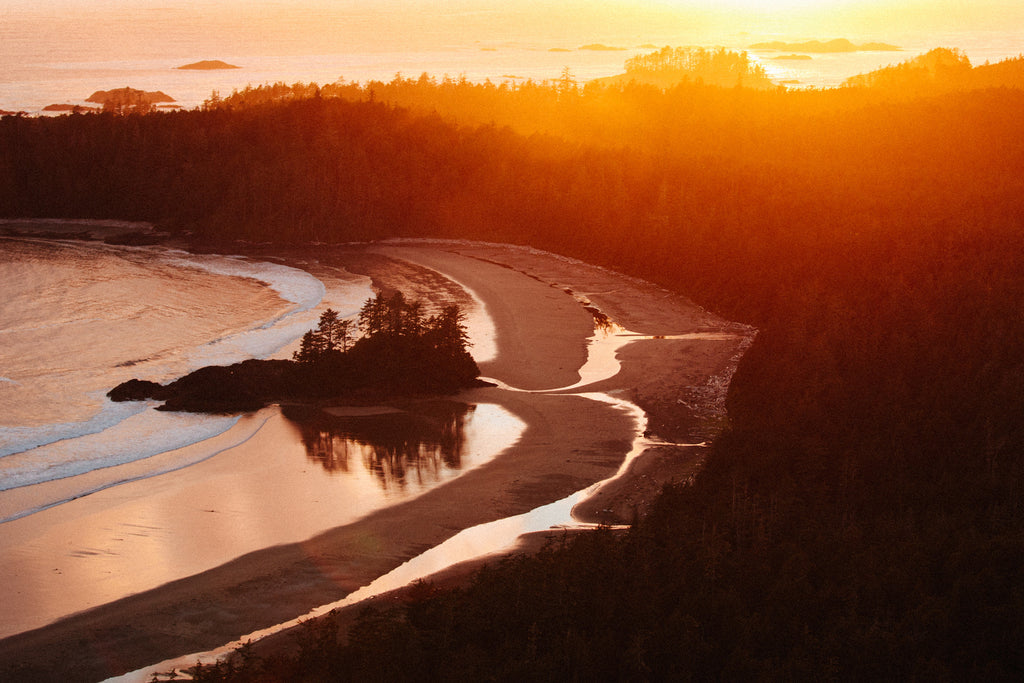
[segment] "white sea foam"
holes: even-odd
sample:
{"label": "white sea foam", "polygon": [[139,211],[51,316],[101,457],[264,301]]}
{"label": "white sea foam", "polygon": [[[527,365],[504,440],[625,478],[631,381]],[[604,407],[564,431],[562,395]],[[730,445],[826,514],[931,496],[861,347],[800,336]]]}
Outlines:
{"label": "white sea foam", "polygon": [[184,267],[200,269],[215,275],[245,278],[265,283],[283,299],[293,304],[290,310],[268,319],[254,322],[252,326],[238,333],[213,340],[189,353],[190,369],[217,364],[228,364],[244,358],[267,358],[299,337],[311,327],[312,316],[300,315],[315,308],[324,298],[326,290],[322,282],[304,271],[277,263],[251,261],[242,257],[222,256],[198,256],[185,254],[179,259],[173,259],[169,262]]}
{"label": "white sea foam", "polygon": [[[51,444],[99,433],[146,409],[146,404],[130,402],[112,403],[89,420],[78,422],[72,422],[32,426],[16,426],[0,427],[0,458],[28,451]],[[0,461],[0,491],[22,484],[11,484],[7,478],[6,459]]]}
{"label": "white sea foam", "polygon": [[265,282],[279,294],[282,298],[299,306],[299,310],[307,310],[316,306],[324,296],[325,290],[323,283],[304,271],[281,264],[269,262],[254,262],[244,257],[238,256],[194,255],[183,252],[171,252],[183,256],[170,259],[170,263],[186,267],[202,269],[214,274],[255,279]]}
{"label": "white sea foam", "polygon": [[97,469],[115,466],[193,444],[224,432],[237,422],[237,417],[214,416],[197,414],[159,412],[144,404],[141,411],[135,404],[128,403],[129,410],[123,411],[116,406],[103,413],[112,416],[110,423],[100,430],[51,442],[33,449],[9,455],[2,462],[0,491],[82,474]]}

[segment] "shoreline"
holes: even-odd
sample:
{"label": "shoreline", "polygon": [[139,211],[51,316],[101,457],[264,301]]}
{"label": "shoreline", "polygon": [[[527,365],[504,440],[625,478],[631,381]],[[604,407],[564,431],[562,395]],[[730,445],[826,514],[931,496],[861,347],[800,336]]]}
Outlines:
{"label": "shoreline", "polygon": [[[562,498],[616,472],[628,447],[629,419],[609,406],[572,395],[524,393],[488,388],[464,393],[509,407],[528,425],[519,442],[486,464],[416,498],[299,543],[256,551],[219,567],[0,641],[0,670],[49,671],[56,678],[92,680],[131,671],[175,655],[208,650],[263,627],[285,622],[319,605],[328,604],[466,527],[519,513]],[[738,334],[733,341],[638,341],[625,348],[620,374],[592,388],[648,405],[652,428],[669,422],[657,413],[669,413],[694,382],[726,372],[741,346],[742,330],[652,286],[549,254],[500,246],[441,243],[367,245],[355,250],[369,255],[361,268],[338,257],[354,248],[299,249],[251,255],[299,265],[294,257],[318,259],[320,268],[342,267],[353,274],[375,276],[377,287],[390,278],[378,268],[395,257],[413,266],[391,278],[387,285],[435,295],[436,278],[424,277],[423,268],[446,275],[484,302],[497,330],[496,356],[480,363],[482,374],[533,391],[569,386],[577,380],[594,320],[578,301],[582,297],[634,331],[655,336],[728,329]],[[701,452],[662,446],[659,455],[645,452],[622,480],[579,508],[577,513],[598,521],[629,521],[661,486],[649,484],[692,476]],[[80,643],[73,653],[63,647],[63,671],[52,671],[52,654],[66,642]],[[689,427],[655,428],[657,435],[677,440]],[[672,375],[681,367],[691,368],[685,375]],[[634,348],[647,349],[634,360]]]}

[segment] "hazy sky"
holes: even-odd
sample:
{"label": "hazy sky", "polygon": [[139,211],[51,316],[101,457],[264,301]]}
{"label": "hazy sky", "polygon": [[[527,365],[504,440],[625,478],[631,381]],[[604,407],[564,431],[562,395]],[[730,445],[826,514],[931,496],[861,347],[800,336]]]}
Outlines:
{"label": "hazy sky", "polygon": [[[528,26],[545,33],[554,29],[607,28],[611,20],[637,29],[653,22],[692,22],[700,26],[739,30],[784,30],[787,25],[794,31],[837,30],[845,24],[858,30],[883,30],[913,24],[922,27],[997,27],[1024,21],[1024,3],[1019,0],[621,0],[563,0],[558,2],[533,0],[123,0],[4,0],[0,17],[9,12],[30,11],[90,12],[105,8],[118,8],[125,12],[186,11],[205,13],[213,7],[227,8],[238,17],[272,16],[289,11],[308,13],[320,7],[329,15],[372,14],[415,18],[422,25],[448,24],[450,18],[472,15],[506,21],[517,33]],[[561,20],[561,25],[551,26],[551,20]]]}
{"label": "hazy sky", "polygon": [[935,33],[935,45],[946,44],[940,33],[968,30],[1024,32],[1024,0],[718,0],[701,2],[694,0],[452,0],[102,0],[0,0],[0,34],[7,23],[7,35],[30,22],[46,25],[52,38],[67,34],[69,50],[73,36],[101,23],[100,18],[116,15],[120,28],[109,39],[129,50],[142,49],[157,36],[211,50],[220,42],[244,49],[261,49],[279,53],[333,48],[362,49],[372,46],[384,49],[418,48],[490,42],[531,40],[548,46],[575,47],[592,41],[625,44],[741,44],[745,38],[828,39],[840,37],[901,43],[907,35]]}

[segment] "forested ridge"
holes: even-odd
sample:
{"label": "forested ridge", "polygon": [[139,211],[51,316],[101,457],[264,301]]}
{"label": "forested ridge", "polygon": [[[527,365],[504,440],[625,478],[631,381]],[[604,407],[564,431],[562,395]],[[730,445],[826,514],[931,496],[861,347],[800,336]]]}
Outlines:
{"label": "forested ridge", "polygon": [[[344,241],[399,236],[459,237],[528,244],[612,267],[683,292],[707,307],[761,329],[729,388],[729,422],[695,484],[667,489],[652,513],[626,534],[599,533],[484,572],[466,589],[434,595],[427,589],[403,611],[364,615],[342,651],[311,639],[301,662],[283,663],[290,676],[401,679],[834,679],[1011,680],[1024,668],[1024,510],[1021,503],[1024,443],[1024,91],[1010,88],[951,89],[910,97],[861,86],[816,92],[759,91],[688,83],[666,90],[631,84],[581,89],[570,82],[515,88],[422,78],[372,86],[279,86],[213,101],[204,110],[139,116],[75,115],[51,119],[0,119],[0,215],[150,220],[206,240]],[[265,662],[267,679],[284,675]]]}

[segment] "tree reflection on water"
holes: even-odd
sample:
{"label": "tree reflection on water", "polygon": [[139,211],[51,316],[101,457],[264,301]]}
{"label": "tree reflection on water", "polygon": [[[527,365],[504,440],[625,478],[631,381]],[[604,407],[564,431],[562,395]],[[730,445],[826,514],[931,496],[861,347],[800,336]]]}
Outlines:
{"label": "tree reflection on water", "polygon": [[439,481],[447,470],[459,470],[462,466],[465,424],[476,406],[450,401],[431,401],[417,404],[404,411],[364,416],[336,416],[317,410],[294,408],[285,411],[286,416],[299,427],[308,458],[331,473],[347,473],[360,466],[371,472],[385,490],[403,489],[410,483],[422,484]]}

